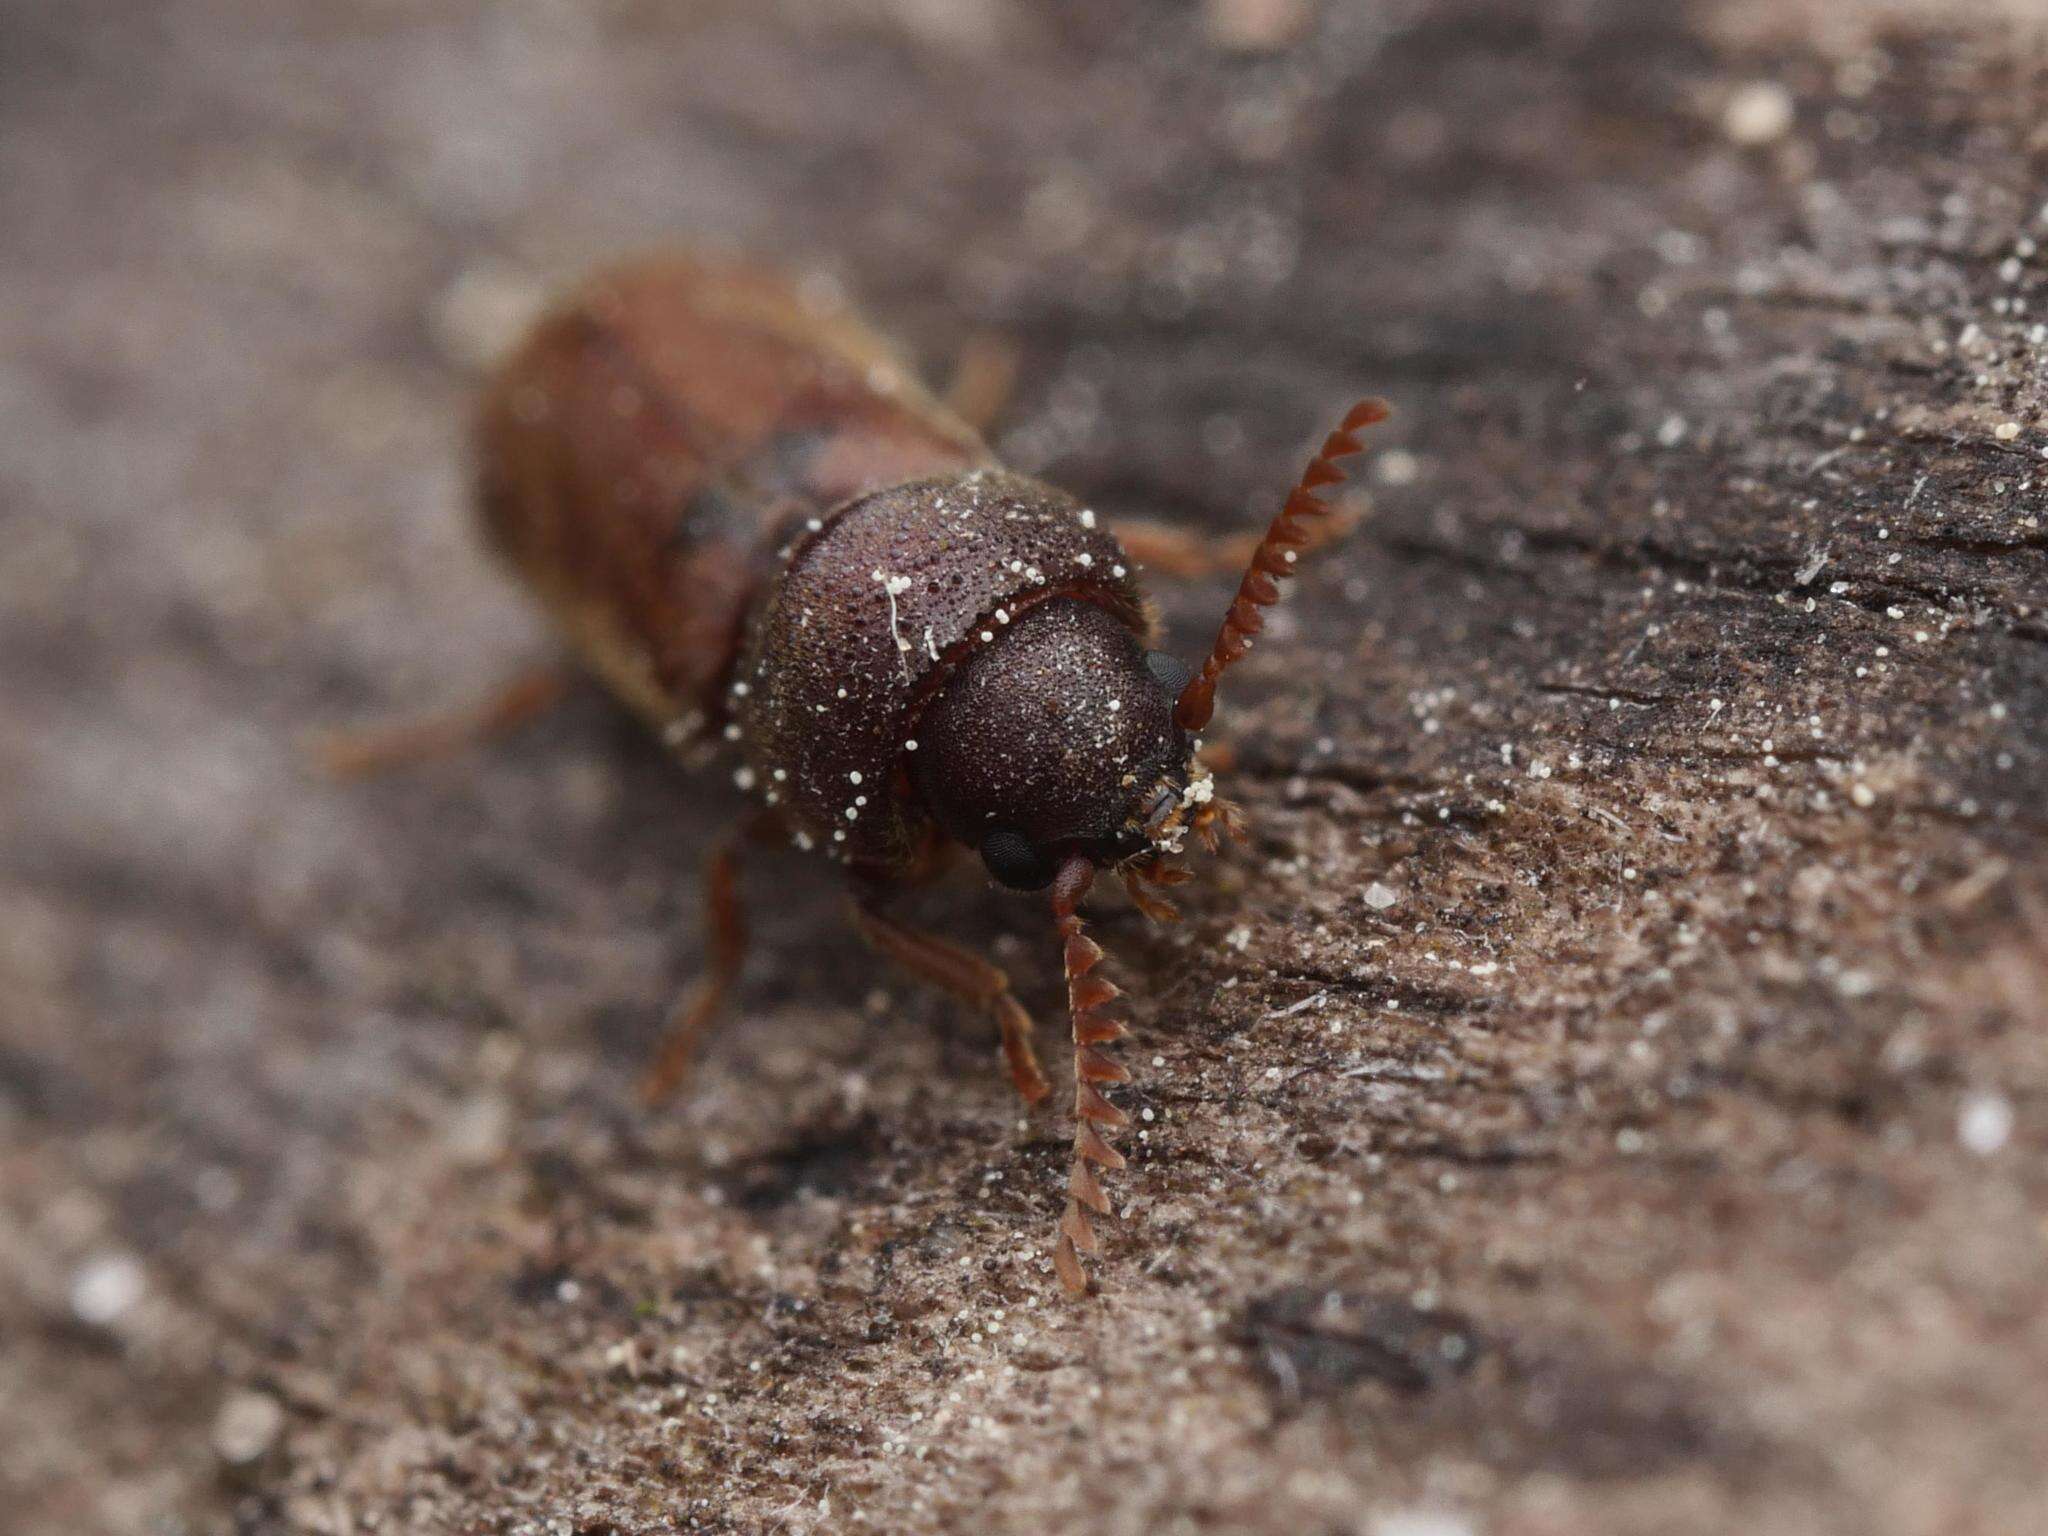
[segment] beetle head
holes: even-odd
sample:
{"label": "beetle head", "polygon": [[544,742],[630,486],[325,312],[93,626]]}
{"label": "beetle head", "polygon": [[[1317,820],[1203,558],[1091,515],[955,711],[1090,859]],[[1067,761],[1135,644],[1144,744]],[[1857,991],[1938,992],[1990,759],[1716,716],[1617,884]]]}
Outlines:
{"label": "beetle head", "polygon": [[1012,889],[1040,890],[1077,854],[1099,865],[1121,864],[1176,847],[1192,808],[1207,800],[1208,776],[1191,761],[1192,738],[1174,719],[1175,704],[1192,673],[1169,655],[1146,651],[1124,620],[1095,602],[1057,597],[1029,608],[959,666],[921,717],[911,772],[921,800],[951,836],[979,850],[993,878]]}

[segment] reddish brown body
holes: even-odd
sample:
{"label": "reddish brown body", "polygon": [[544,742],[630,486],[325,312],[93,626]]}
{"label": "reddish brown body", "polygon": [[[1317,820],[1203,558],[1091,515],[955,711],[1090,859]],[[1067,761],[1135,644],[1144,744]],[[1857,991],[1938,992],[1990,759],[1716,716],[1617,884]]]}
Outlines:
{"label": "reddish brown body", "polygon": [[776,569],[776,552],[813,520],[858,494],[922,476],[961,472],[992,462],[974,432],[937,405],[867,329],[755,269],[676,258],[655,259],[600,276],[539,325],[485,395],[478,428],[479,506],[487,531],[608,685],[673,738],[724,718],[724,698],[750,604]]}
{"label": "reddish brown body", "polygon": [[[973,431],[923,391],[889,349],[851,317],[756,269],[667,257],[605,273],[539,325],[486,394],[478,429],[479,507],[487,532],[595,672],[673,745],[735,743],[745,760],[734,776],[797,846],[820,849],[863,877],[856,920],[877,949],[996,1017],[1015,1085],[1032,1102],[1047,1092],[1024,1013],[1002,972],[965,949],[895,923],[876,904],[886,884],[923,872],[946,839],[977,847],[992,876],[1015,889],[1050,889],[1073,1026],[1075,1143],[1054,1265],[1070,1290],[1086,1288],[1079,1254],[1096,1248],[1087,1213],[1109,1210],[1096,1173],[1123,1164],[1102,1133],[1125,1122],[1100,1089],[1128,1077],[1101,1049],[1124,1032],[1077,911],[1099,868],[1116,869],[1149,915],[1172,914],[1139,886],[1186,877],[1166,862],[1190,827],[1209,841],[1230,818],[1192,754],[1221,673],[1245,653],[1325,507],[1316,490],[1342,477],[1330,461],[1359,448],[1352,431],[1383,413],[1368,401],[1331,437],[1257,547],[1211,654],[1197,674],[1145,646],[1151,625],[1128,555],[1094,513],[1047,484],[1002,470]],[[741,943],[731,838],[710,862],[710,977],[683,1011],[650,1084],[671,1086],[739,970]]]}
{"label": "reddish brown body", "polygon": [[1126,555],[1089,512],[1049,485],[1001,471],[973,431],[929,397],[880,341],[855,321],[756,271],[669,257],[602,276],[539,327],[486,396],[480,427],[480,508],[489,532],[597,673],[676,745],[715,729],[740,741],[750,765],[739,776],[791,822],[792,836],[870,874],[900,874],[916,862],[929,831],[907,760],[921,710],[969,654],[1049,597],[1074,597],[1111,613],[1136,635],[1147,625]]}

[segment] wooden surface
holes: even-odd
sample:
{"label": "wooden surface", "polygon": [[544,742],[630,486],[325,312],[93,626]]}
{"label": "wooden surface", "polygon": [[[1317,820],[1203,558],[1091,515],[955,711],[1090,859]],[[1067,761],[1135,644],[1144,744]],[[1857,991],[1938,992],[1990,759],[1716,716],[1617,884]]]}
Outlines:
{"label": "wooden surface", "polygon": [[[323,0],[9,1],[0,14],[0,1530],[21,1531],[1500,1533],[2025,1531],[2048,1505],[2048,174],[2043,54],[2019,4],[1356,3],[919,0],[336,5]],[[548,650],[542,630],[469,536],[458,447],[475,377],[539,290],[623,249],[677,237],[764,252],[850,292],[942,382],[959,356],[1019,358],[994,440],[1100,508],[1230,530],[1265,516],[1328,421],[1361,392],[1395,401],[1361,534],[1322,563],[1223,701],[1252,843],[1209,865],[1171,932],[1104,899],[1097,930],[1135,1001],[1135,1157],[1094,1302],[1063,1302],[1046,1264],[1065,1125],[1021,1118],[982,1024],[871,965],[822,869],[774,857],[749,872],[759,942],[736,1019],[673,1110],[644,1113],[630,1084],[696,955],[696,862],[737,799],[678,773],[593,689],[517,738],[426,770],[341,790],[306,773],[294,743],[314,726],[462,698]],[[1059,1001],[1044,913],[969,883],[916,906],[1008,964],[1041,1016]],[[1182,650],[1207,639],[1224,585],[1163,593]]]}

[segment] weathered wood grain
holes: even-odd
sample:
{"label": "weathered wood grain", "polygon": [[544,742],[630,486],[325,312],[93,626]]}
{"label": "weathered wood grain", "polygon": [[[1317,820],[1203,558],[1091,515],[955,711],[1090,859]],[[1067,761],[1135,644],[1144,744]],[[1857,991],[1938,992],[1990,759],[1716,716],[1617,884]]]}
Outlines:
{"label": "weathered wood grain", "polygon": [[[485,1531],[2007,1532],[2030,1528],[2048,1488],[2048,115],[2041,47],[2019,6],[1487,2],[617,4],[15,3],[0,17],[0,1528]],[[1019,352],[1000,450],[1109,509],[1231,530],[1264,516],[1334,412],[1364,391],[1396,401],[1362,533],[1318,568],[1223,699],[1254,842],[1209,870],[1171,933],[1105,905],[1097,931],[1134,996],[1137,1150],[1094,1304],[1063,1303],[1043,1254],[1064,1133],[1019,1115],[980,1024],[874,970],[808,865],[764,866],[746,1006],[674,1113],[643,1114],[629,1085],[694,956],[696,859],[731,804],[676,772],[595,690],[514,741],[345,792],[308,777],[293,743],[309,727],[463,696],[544,650],[542,630],[471,540],[458,455],[473,374],[537,290],[625,247],[678,236],[760,251],[847,287],[940,378],[977,337]],[[1058,1009],[1053,949],[1036,906],[972,892],[930,902]],[[1167,595],[1183,649],[1207,639],[1226,587]]]}

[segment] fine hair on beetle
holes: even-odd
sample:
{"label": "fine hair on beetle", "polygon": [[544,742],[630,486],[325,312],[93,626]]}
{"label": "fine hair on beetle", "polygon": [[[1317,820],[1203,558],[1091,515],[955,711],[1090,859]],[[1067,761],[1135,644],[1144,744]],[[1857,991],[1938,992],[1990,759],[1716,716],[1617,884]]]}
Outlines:
{"label": "fine hair on beetle", "polygon": [[[650,1101],[674,1089],[737,979],[746,945],[736,877],[743,845],[764,838],[820,853],[845,868],[858,931],[882,955],[991,1016],[1016,1090],[1033,1104],[1048,1094],[1027,1015],[1001,969],[964,946],[907,925],[885,909],[892,891],[931,878],[954,846],[974,849],[992,880],[1047,901],[1066,980],[1074,1081],[1072,1152],[1052,1260],[1062,1285],[1081,1294],[1098,1240],[1090,1218],[1111,1211],[1100,1176],[1124,1165],[1108,1137],[1127,1120],[1103,1091],[1130,1078],[1105,1050],[1125,1032],[1080,909],[1100,872],[1113,873],[1150,918],[1177,915],[1159,891],[1189,878],[1178,859],[1190,834],[1212,851],[1238,820],[1197,755],[1222,675],[1251,649],[1297,560],[1341,523],[1323,494],[1386,406],[1367,399],[1346,413],[1249,551],[1229,551],[1243,575],[1207,656],[1192,670],[1159,649],[1132,552],[1184,570],[1216,567],[1214,547],[1156,524],[1115,528],[1058,488],[1002,467],[974,427],[924,390],[886,344],[840,306],[756,266],[668,254],[602,272],[541,320],[485,390],[477,428],[477,504],[486,538],[550,615],[577,658],[690,764],[726,752],[756,812],[708,851],[705,887],[707,969],[678,1007],[642,1088]],[[522,677],[477,711],[330,744],[335,770],[361,773],[530,716],[561,690],[553,672]]]}

